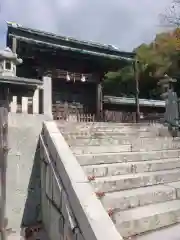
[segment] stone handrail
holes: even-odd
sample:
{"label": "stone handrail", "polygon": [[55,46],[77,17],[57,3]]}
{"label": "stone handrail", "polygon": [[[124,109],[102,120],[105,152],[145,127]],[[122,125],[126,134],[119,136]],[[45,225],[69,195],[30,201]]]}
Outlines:
{"label": "stone handrail", "polygon": [[71,240],[75,239],[80,240],[122,240],[113,223],[101,203],[97,198],[83,170],[64,139],[55,123],[55,122],[44,122],[43,129],[40,139],[41,165],[41,187],[42,215],[42,219],[49,236],[50,240],[57,240],[62,238]]}

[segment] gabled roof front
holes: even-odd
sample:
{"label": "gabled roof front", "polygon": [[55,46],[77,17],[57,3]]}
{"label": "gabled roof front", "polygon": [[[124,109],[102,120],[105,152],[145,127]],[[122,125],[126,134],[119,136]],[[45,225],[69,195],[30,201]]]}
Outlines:
{"label": "gabled roof front", "polygon": [[125,52],[121,51],[117,48],[111,45],[108,45],[96,43],[89,41],[80,41],[71,37],[59,36],[55,34],[41,31],[29,28],[26,28],[19,25],[15,23],[9,23],[8,21],[8,34],[7,39],[8,39],[14,36],[15,37],[19,40],[29,43],[34,43],[40,45],[45,45],[48,47],[57,49],[61,49],[67,51],[78,52],[82,54],[97,56],[99,57],[123,61],[134,61],[135,53],[131,52]]}

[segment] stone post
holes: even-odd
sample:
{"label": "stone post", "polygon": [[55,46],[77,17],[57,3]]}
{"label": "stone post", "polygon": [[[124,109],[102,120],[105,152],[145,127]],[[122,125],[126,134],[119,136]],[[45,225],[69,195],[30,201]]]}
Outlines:
{"label": "stone post", "polygon": [[168,96],[169,91],[174,92],[174,86],[173,86],[175,82],[176,84],[177,80],[170,77],[166,74],[165,75],[162,79],[159,80],[158,85],[160,86],[162,94],[161,92],[161,98],[164,100],[166,100]]}
{"label": "stone post", "polygon": [[17,96],[12,96],[12,100],[10,104],[10,108],[12,113],[16,113],[17,111]]}
{"label": "stone post", "polygon": [[43,111],[44,115],[48,116],[49,118],[53,119],[52,110],[52,79],[51,75],[45,75],[47,76],[43,76]]}
{"label": "stone post", "polygon": [[22,113],[28,113],[28,97],[22,97]]}
{"label": "stone post", "polygon": [[166,110],[164,116],[164,120],[169,124],[170,128],[174,125],[174,126],[179,124],[179,113],[178,98],[176,93],[174,90],[174,84],[177,80],[170,77],[166,74],[158,83],[158,84],[161,88],[162,94],[161,93],[161,98],[165,100],[166,104]]}
{"label": "stone post", "polygon": [[38,88],[34,91],[33,100],[33,114],[39,114],[39,89]]}

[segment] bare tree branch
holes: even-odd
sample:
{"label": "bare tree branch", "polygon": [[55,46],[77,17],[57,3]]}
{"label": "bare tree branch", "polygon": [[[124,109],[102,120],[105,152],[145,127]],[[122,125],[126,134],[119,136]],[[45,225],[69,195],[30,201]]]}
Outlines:
{"label": "bare tree branch", "polygon": [[171,5],[167,10],[165,14],[161,14],[160,16],[160,20],[163,26],[164,26],[172,28],[176,28],[180,27],[180,0],[173,0],[172,4]]}

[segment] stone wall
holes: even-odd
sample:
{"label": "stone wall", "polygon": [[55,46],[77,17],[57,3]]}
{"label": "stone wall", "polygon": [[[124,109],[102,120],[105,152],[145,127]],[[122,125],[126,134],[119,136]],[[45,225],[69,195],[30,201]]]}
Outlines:
{"label": "stone wall", "polygon": [[8,121],[9,127],[8,133],[9,137],[9,146],[10,150],[8,155],[7,170],[7,198],[6,213],[8,220],[8,228],[10,232],[19,232],[23,226],[30,226],[35,224],[40,220],[40,161],[38,147],[39,135],[42,129],[42,124],[45,119],[44,115],[35,115],[23,114],[9,113]]}
{"label": "stone wall", "polygon": [[57,240],[61,239],[72,240],[104,240],[108,239],[118,240],[122,239],[115,227],[113,223],[100,202],[97,198],[83,170],[72,153],[56,125],[55,122],[45,122],[43,126],[43,131],[40,137],[41,167],[41,192],[42,214],[42,218],[45,228],[48,233],[50,240]]}

